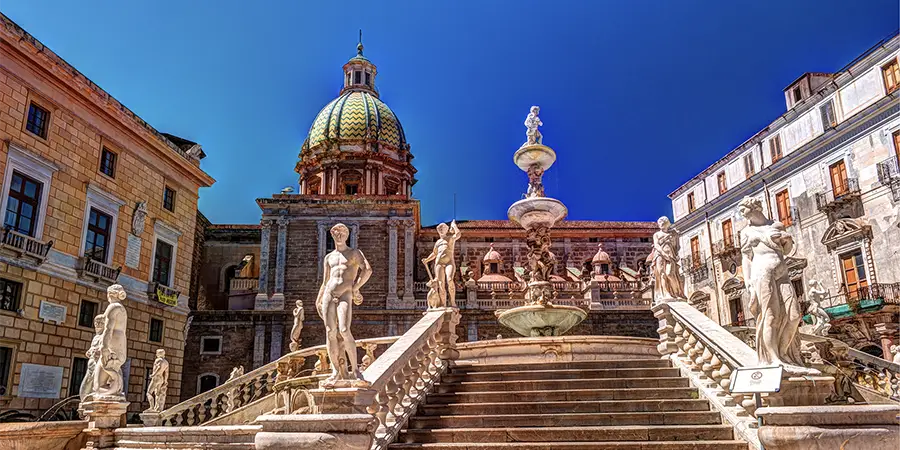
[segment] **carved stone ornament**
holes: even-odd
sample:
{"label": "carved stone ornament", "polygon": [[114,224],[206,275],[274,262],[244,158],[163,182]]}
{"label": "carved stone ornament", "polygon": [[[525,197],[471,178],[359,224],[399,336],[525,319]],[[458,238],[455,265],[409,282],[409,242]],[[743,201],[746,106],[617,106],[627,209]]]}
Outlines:
{"label": "carved stone ornament", "polygon": [[726,296],[729,300],[741,297],[745,289],[745,284],[743,279],[737,277],[733,277],[727,279],[723,282],[722,289]]}
{"label": "carved stone ornament", "polygon": [[803,274],[803,270],[807,267],[808,263],[807,259],[803,258],[791,257],[790,256],[785,258],[785,264],[787,267],[790,279],[793,280],[800,280]]}
{"label": "carved stone ornament", "polygon": [[863,241],[872,237],[871,226],[867,224],[863,218],[845,218],[836,220],[828,227],[824,233],[821,241],[829,250],[833,250],[838,247],[848,243]]}
{"label": "carved stone ornament", "polygon": [[146,221],[147,214],[148,214],[146,201],[141,201],[136,203],[133,213],[132,220],[132,224],[131,231],[134,236],[139,236],[143,233]]}

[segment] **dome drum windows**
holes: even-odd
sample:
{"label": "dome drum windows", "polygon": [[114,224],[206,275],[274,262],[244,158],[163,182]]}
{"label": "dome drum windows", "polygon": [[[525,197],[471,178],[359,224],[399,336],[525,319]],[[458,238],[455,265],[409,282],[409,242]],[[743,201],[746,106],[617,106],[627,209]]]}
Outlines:
{"label": "dome drum windows", "polygon": [[365,192],[363,182],[362,174],[356,170],[346,170],[341,173],[340,178],[341,193],[345,195],[357,195]]}

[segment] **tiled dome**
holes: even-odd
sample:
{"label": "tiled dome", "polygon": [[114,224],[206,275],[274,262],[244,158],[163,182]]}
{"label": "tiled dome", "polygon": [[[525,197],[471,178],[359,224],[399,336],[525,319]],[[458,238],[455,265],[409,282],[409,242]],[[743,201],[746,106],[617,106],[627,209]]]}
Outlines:
{"label": "tiled dome", "polygon": [[593,256],[592,261],[593,264],[607,264],[611,262],[611,259],[608,253],[606,253],[603,249],[602,243],[598,244],[598,249],[597,253]]}
{"label": "tiled dome", "polygon": [[487,263],[496,262],[501,262],[502,258],[501,254],[493,248],[493,244],[491,244],[489,250],[483,258],[483,262]]}
{"label": "tiled dome", "polygon": [[372,93],[361,90],[349,90],[330,102],[318,113],[311,127],[304,147],[311,148],[327,141],[335,142],[339,144],[371,141],[379,147],[385,146],[397,150],[403,149],[406,145],[406,139],[401,124],[392,110]]}

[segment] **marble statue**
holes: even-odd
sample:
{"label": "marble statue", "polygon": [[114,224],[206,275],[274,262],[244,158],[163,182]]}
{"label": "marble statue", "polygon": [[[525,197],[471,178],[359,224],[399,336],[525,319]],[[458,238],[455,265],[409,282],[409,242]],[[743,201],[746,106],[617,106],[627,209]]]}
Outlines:
{"label": "marble statue", "polygon": [[189,330],[193,320],[193,316],[192,315],[187,317],[183,330],[183,338],[186,342]]}
{"label": "marble statue", "polygon": [[203,154],[202,147],[198,144],[194,144],[192,147],[185,151],[185,154],[192,159],[199,160]]}
{"label": "marble statue", "polygon": [[542,135],[538,129],[538,127],[543,126],[542,122],[538,116],[540,110],[538,106],[532,106],[528,115],[524,123],[527,129],[527,145],[542,144]]}
{"label": "marble statue", "polygon": [[[429,308],[444,307],[456,307],[456,294],[454,253],[456,241],[461,237],[461,233],[454,219],[448,227],[446,223],[439,224],[436,228],[439,238],[435,243],[431,254],[422,259],[429,276],[429,281],[426,285],[430,288],[428,297],[429,301]],[[430,261],[434,261],[433,272],[427,267]],[[437,296],[432,295],[432,290],[436,291]]]}
{"label": "marble statue", "polygon": [[148,411],[156,412],[160,412],[164,409],[168,385],[169,369],[169,364],[165,357],[165,349],[158,349],[156,352],[156,358],[154,362],[148,385],[146,397],[149,404]]}
{"label": "marble statue", "polygon": [[[332,362],[332,374],[319,384],[322,388],[334,387],[339,384],[345,386],[366,384],[358,367],[355,341],[350,330],[352,315],[352,305],[362,305],[363,299],[360,290],[373,273],[369,263],[361,251],[348,247],[349,228],[343,224],[337,224],[329,230],[335,242],[335,250],[325,256],[323,263],[323,281],[316,300],[316,308],[326,327],[326,346],[329,358]],[[348,373],[348,363],[351,369]]]}
{"label": "marble statue", "polygon": [[742,269],[745,279],[745,286],[750,296],[749,311],[756,316],[756,347],[760,366],[782,366],[786,374],[801,375],[820,374],[817,370],[804,367],[800,350],[799,327],[802,317],[798,300],[794,295],[785,260],[794,250],[793,238],[780,222],[773,222],[764,215],[761,202],[758,198],[746,197],[739,203],[739,212],[749,223],[741,232]]}
{"label": "marble statue", "polygon": [[527,171],[529,183],[526,193],[526,198],[544,197],[545,195],[544,187],[542,182],[542,178],[544,171],[543,167],[539,164],[532,164]]}
{"label": "marble statue", "polygon": [[813,323],[812,334],[819,336],[827,336],[828,332],[831,327],[830,321],[830,317],[825,309],[821,305],[822,301],[830,296],[829,290],[825,289],[821,282],[817,280],[809,280],[810,289],[808,293],[809,305],[806,312],[811,316]]}
{"label": "marble statue", "polygon": [[550,278],[557,264],[556,258],[550,250],[551,245],[550,228],[545,226],[537,226],[527,230],[525,240],[528,248],[526,256],[529,264],[527,268],[529,290],[527,294],[527,303],[545,305],[552,301],[555,293],[550,282]]}
{"label": "marble statue", "polygon": [[230,381],[234,379],[244,375],[244,369],[243,365],[241,365],[233,368],[227,381]]}
{"label": "marble statue", "polygon": [[656,300],[675,299],[686,299],[683,288],[684,281],[681,275],[678,261],[679,247],[679,236],[671,227],[671,223],[665,215],[656,220],[660,230],[653,235],[652,270],[652,275],[655,285]]}
{"label": "marble statue", "polygon": [[900,345],[892,345],[888,348],[892,355],[892,362],[895,364],[900,364]]}
{"label": "marble statue", "polygon": [[105,326],[105,317],[101,314],[96,316],[93,321],[95,332],[95,336],[93,337],[89,348],[85,354],[88,360],[86,371],[81,384],[79,392],[80,399],[83,403],[92,390],[95,370],[101,354],[100,348],[102,340],[102,333]]}
{"label": "marble statue", "polygon": [[128,295],[120,284],[113,284],[106,290],[109,304],[103,314],[103,326],[99,339],[99,356],[94,369],[93,383],[90,394],[95,400],[104,398],[115,399],[124,399],[124,384],[122,368],[127,358],[127,340],[126,336],[127,318],[127,311],[121,303]]}
{"label": "marble statue", "polygon": [[139,236],[143,232],[145,225],[147,214],[148,214],[146,201],[137,202],[135,208],[133,212],[132,223],[132,235]]}
{"label": "marble statue", "polygon": [[297,300],[295,309],[293,311],[293,316],[294,320],[290,335],[291,341],[289,345],[290,351],[296,351],[300,348],[301,338],[301,334],[303,327],[303,322],[305,319],[305,315],[302,300]]}

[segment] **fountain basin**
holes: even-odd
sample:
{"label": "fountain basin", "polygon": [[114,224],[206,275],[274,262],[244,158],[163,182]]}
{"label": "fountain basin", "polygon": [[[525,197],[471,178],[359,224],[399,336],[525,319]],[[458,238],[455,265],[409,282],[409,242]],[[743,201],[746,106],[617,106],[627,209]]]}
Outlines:
{"label": "fountain basin", "polygon": [[534,197],[520,200],[511,205],[508,210],[508,218],[521,226],[527,230],[538,226],[551,227],[567,216],[567,208],[563,203],[556,199],[545,197]]}
{"label": "fountain basin", "polygon": [[521,335],[533,337],[540,336],[560,336],[576,325],[582,322],[587,316],[587,312],[578,307],[558,305],[526,305],[495,313],[500,324],[515,331]]}
{"label": "fountain basin", "polygon": [[530,167],[535,164],[540,164],[541,168],[546,171],[555,162],[556,156],[555,151],[548,147],[541,144],[525,144],[516,151],[513,157],[514,163],[522,170],[527,172]]}

